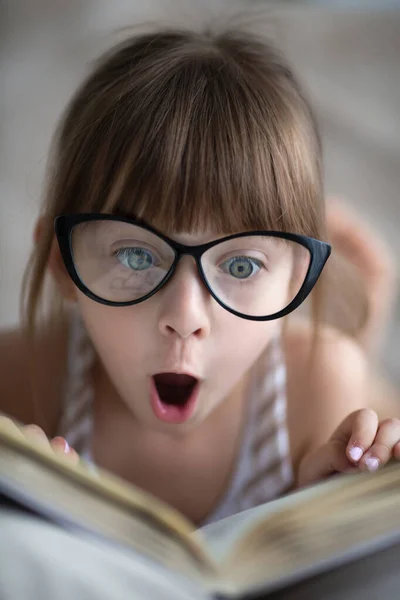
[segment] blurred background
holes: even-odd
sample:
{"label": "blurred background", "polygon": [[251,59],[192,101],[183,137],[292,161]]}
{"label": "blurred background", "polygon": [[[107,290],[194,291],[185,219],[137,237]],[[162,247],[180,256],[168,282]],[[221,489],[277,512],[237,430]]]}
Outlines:
{"label": "blurred background", "polygon": [[[170,0],[2,0],[0,24],[0,79],[2,86],[0,105],[0,327],[17,323],[20,282],[31,245],[32,230],[39,206],[45,165],[52,131],[63,108],[93,59],[116,40],[115,30],[145,20],[186,15],[192,18],[203,18],[213,11],[217,14],[239,8],[258,11],[272,5],[266,0],[229,1],[181,0],[177,3]],[[290,2],[282,0],[272,6],[268,28],[294,63],[314,102],[322,130],[325,153],[326,193],[347,199],[384,237],[391,248],[398,267],[400,260],[400,7],[398,2],[383,0],[347,0]],[[394,379],[400,382],[400,305],[398,300],[385,347],[384,364]]]}

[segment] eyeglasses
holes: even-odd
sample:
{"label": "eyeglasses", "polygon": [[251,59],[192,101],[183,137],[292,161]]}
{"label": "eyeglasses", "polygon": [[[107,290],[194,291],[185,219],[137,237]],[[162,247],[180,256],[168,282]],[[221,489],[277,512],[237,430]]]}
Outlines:
{"label": "eyeglasses", "polygon": [[300,305],[313,289],[331,252],[331,248],[327,243],[301,235],[271,231],[256,231],[230,235],[201,245],[191,246],[178,243],[148,226],[126,218],[101,214],[60,215],[55,221],[55,230],[63,260],[73,282],[88,297],[97,302],[111,306],[129,306],[145,301],[156,293],[171,279],[181,258],[187,254],[195,259],[200,277],[211,295],[223,308],[242,318],[261,321],[273,320],[287,315]]}

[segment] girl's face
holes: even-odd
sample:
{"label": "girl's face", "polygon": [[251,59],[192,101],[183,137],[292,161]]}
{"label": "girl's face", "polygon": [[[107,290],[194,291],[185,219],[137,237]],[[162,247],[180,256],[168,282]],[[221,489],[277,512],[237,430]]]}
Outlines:
{"label": "girl's face", "polygon": [[[161,431],[183,433],[200,424],[230,393],[257,359],[280,327],[280,321],[258,322],[237,317],[220,306],[212,297],[201,280],[194,259],[185,255],[180,261],[174,275],[162,289],[144,302],[129,307],[111,307],[95,302],[76,289],[75,296],[84,323],[110,380],[125,404],[142,426]],[[178,242],[190,245],[202,244],[221,236],[215,235],[179,235],[172,238]],[[288,293],[287,288],[273,292],[283,296]]]}

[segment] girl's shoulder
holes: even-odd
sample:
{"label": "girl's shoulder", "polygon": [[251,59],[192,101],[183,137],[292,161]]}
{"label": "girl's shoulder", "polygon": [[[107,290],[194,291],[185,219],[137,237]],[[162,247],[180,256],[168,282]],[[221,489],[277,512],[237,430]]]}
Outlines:
{"label": "girl's shoulder", "polygon": [[34,422],[44,428],[47,434],[51,434],[56,426],[61,406],[61,401],[67,362],[68,324],[68,319],[61,319],[56,325],[43,327],[37,336],[34,347],[30,345],[23,330],[19,327],[0,330],[0,411],[24,423]]}
{"label": "girl's shoulder", "polygon": [[294,465],[298,464],[304,454],[326,442],[343,419],[354,410],[368,406],[369,402],[368,386],[369,382],[368,362],[364,351],[355,340],[330,327],[321,325],[317,338],[315,338],[312,323],[293,319],[283,334],[283,345],[287,374],[288,424],[291,443],[291,452]]}
{"label": "girl's shoulder", "polygon": [[336,360],[340,362],[340,368],[344,367],[343,361],[351,359],[352,363],[356,362],[365,364],[366,358],[366,352],[357,340],[333,327],[325,324],[319,324],[317,331],[312,322],[305,318],[293,318],[284,329],[282,338],[284,351],[288,367],[292,370],[299,370],[307,364],[309,368],[314,365],[320,367],[324,361],[327,367],[333,367]]}

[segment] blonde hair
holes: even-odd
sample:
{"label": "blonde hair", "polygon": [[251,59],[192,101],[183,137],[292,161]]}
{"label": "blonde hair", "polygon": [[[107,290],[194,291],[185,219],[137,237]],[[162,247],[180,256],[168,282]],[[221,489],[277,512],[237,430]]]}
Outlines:
{"label": "blonde hair", "polygon": [[60,213],[101,212],[139,217],[166,232],[190,232],[209,229],[221,233],[261,229],[272,229],[303,234],[321,239],[325,238],[325,227],[320,142],[314,116],[302,89],[282,55],[268,42],[252,34],[236,31],[217,33],[164,29],[131,37],[102,57],[71,101],[61,121],[54,141],[47,189],[42,210],[44,217],[42,234],[30,260],[25,282],[24,320],[29,331],[33,332],[44,285],[45,273],[53,240],[53,220]]}

